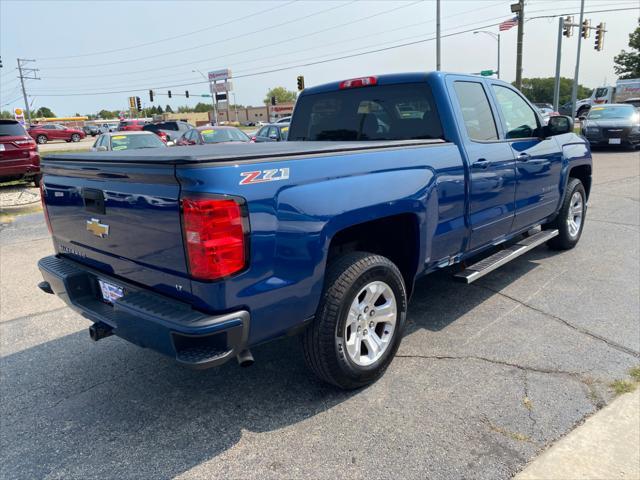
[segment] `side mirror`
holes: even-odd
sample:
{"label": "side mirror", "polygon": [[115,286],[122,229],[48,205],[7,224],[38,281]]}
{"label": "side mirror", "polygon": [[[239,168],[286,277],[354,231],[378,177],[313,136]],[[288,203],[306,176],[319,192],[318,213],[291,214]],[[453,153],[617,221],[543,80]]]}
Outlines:
{"label": "side mirror", "polygon": [[96,151],[102,152],[107,151],[107,147],[103,145],[97,147]]}
{"label": "side mirror", "polygon": [[560,116],[556,116],[550,117],[548,123],[546,127],[547,133],[550,136],[559,135],[573,132],[574,124],[572,118],[568,116]]}

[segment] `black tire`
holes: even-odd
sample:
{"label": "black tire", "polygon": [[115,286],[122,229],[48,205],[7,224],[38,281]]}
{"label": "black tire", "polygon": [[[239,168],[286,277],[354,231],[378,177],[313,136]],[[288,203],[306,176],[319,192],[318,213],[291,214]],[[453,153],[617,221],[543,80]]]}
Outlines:
{"label": "black tire", "polygon": [[39,144],[46,144],[48,140],[46,136],[44,135],[38,135],[36,138],[36,142]]}
{"label": "black tire", "polygon": [[40,182],[42,178],[42,174],[38,174],[34,176],[33,176],[31,180],[32,180],[35,186],[36,187],[40,187]]}
{"label": "black tire", "polygon": [[582,107],[578,110],[577,115],[577,117],[586,116],[590,110],[590,107]]}
{"label": "black tire", "polygon": [[72,134],[71,139],[72,142],[79,142],[80,140],[80,135],[78,134]]}
{"label": "black tire", "polygon": [[[337,258],[329,264],[326,272],[324,291],[313,322],[301,336],[306,364],[320,379],[343,389],[355,389],[374,382],[383,374],[393,358],[400,344],[406,318],[407,304],[407,294],[402,275],[396,266],[388,259],[382,256],[363,252],[351,252]],[[397,312],[396,323],[386,348],[378,360],[367,366],[356,365],[346,352],[344,333],[349,309],[357,294],[368,284],[375,281],[385,282],[394,293]]]}
{"label": "black tire", "polygon": [[[558,250],[568,250],[574,248],[580,239],[583,228],[585,223],[587,210],[587,203],[586,192],[582,183],[578,178],[569,178],[562,204],[559,212],[556,218],[551,222],[544,226],[545,229],[557,229],[559,234],[546,243],[551,249]],[[573,196],[577,192],[582,196],[582,216],[579,228],[576,234],[572,235],[569,226],[568,218]]]}

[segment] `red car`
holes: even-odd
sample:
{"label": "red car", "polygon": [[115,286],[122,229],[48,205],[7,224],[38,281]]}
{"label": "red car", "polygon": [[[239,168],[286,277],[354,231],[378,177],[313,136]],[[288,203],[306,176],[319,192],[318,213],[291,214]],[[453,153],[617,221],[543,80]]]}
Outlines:
{"label": "red car", "polygon": [[118,131],[142,131],[144,126],[148,123],[144,120],[133,119],[129,120],[121,120],[118,126]]}
{"label": "red car", "polygon": [[39,124],[37,125],[32,125],[28,131],[29,135],[39,144],[44,144],[51,140],[64,140],[68,142],[77,142],[86,137],[86,135],[82,130],[71,128],[56,124]]}
{"label": "red car", "polygon": [[33,180],[37,187],[40,181],[40,159],[35,141],[29,136],[23,127],[17,121],[11,120],[0,120],[0,181],[5,181],[24,178]]}

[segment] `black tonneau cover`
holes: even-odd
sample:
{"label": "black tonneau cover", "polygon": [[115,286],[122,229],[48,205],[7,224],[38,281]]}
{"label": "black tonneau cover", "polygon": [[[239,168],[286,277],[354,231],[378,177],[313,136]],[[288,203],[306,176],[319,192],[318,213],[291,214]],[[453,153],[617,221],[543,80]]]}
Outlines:
{"label": "black tonneau cover", "polygon": [[340,142],[326,141],[278,142],[224,144],[143,149],[115,152],[87,152],[56,154],[45,157],[44,162],[73,161],[91,162],[128,163],[181,164],[236,161],[235,162],[313,155],[320,155],[365,150],[422,146],[446,143],[442,140],[400,140],[393,141]]}

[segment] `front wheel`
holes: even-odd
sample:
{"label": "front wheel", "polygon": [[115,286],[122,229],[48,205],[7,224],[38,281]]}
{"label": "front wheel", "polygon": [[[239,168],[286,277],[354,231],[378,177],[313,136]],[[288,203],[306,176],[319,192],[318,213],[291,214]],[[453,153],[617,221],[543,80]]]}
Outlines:
{"label": "front wheel", "polygon": [[38,135],[36,138],[37,143],[40,144],[46,144],[47,142],[47,137],[44,135]]}
{"label": "front wheel", "polygon": [[567,250],[573,248],[577,244],[580,239],[586,217],[587,203],[586,192],[582,183],[578,178],[570,178],[565,191],[565,195],[558,215],[554,221],[544,226],[548,229],[554,228],[558,230],[559,234],[547,243],[550,248],[558,250]]}
{"label": "front wheel", "polygon": [[72,142],[79,142],[80,140],[80,135],[78,134],[72,134],[71,139]]}
{"label": "front wheel", "polygon": [[406,316],[407,296],[403,278],[397,267],[388,259],[379,255],[362,252],[354,252],[343,255],[329,264],[326,274],[324,292],[314,320],[304,333],[302,340],[306,364],[320,379],[344,389],[355,389],[374,382],[382,375],[392,360],[400,344]]}

